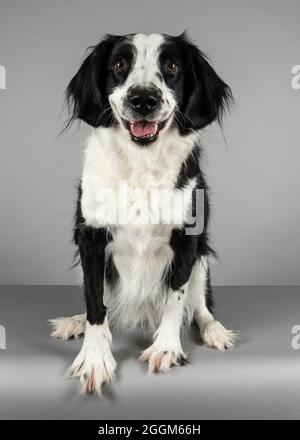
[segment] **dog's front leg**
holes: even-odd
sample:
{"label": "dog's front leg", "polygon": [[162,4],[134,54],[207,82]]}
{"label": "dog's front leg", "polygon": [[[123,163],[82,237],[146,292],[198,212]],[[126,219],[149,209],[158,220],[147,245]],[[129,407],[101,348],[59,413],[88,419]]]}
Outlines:
{"label": "dog's front leg", "polygon": [[197,245],[196,237],[186,235],[184,229],[174,229],[170,241],[170,246],[173,251],[173,260],[166,274],[165,284],[167,289],[167,297],[160,325],[154,335],[154,342],[148,349],[144,351],[140,357],[140,361],[149,363],[149,371],[154,372],[165,372],[174,365],[183,365],[187,358],[186,354],[183,352],[180,339],[180,334],[182,323],[188,283],[197,253]]}
{"label": "dog's front leg", "polygon": [[107,232],[105,228],[95,229],[84,226],[80,226],[77,237],[84,277],[84,289],[86,301],[87,315],[85,333],[83,344],[81,350],[71,366],[71,375],[79,378],[83,385],[82,392],[88,392],[100,394],[102,385],[113,381],[116,363],[111,351],[112,338],[110,333],[106,311],[106,308],[103,302],[104,291],[105,249],[107,242]]}
{"label": "dog's front leg", "polygon": [[185,288],[175,291],[169,290],[164,308],[162,314],[162,318],[159,327],[154,335],[154,341],[152,345],[142,353],[139,359],[142,363],[148,361],[150,372],[165,372],[175,365],[181,365],[185,363],[187,357],[182,348],[180,338],[180,332],[182,323],[185,295]]}

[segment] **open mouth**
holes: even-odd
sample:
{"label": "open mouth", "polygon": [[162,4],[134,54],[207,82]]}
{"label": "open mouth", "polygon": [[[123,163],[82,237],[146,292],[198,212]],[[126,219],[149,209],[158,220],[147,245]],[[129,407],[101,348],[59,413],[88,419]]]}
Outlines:
{"label": "open mouth", "polygon": [[122,120],[125,127],[129,132],[132,140],[136,143],[140,145],[146,145],[151,143],[157,140],[159,133],[164,127],[166,124],[167,120],[159,122],[155,121],[138,120],[130,122],[130,121],[123,119]]}

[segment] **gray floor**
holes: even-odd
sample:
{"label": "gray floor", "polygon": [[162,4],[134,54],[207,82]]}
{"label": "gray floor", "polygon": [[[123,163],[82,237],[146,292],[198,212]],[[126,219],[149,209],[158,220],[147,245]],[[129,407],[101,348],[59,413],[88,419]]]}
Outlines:
{"label": "gray floor", "polygon": [[115,337],[114,351],[118,364],[118,380],[115,385],[107,387],[101,400],[94,397],[78,397],[79,383],[68,379],[65,373],[67,368],[79,350],[81,341],[58,342],[49,337],[48,318],[77,313],[83,310],[81,292],[75,287],[1,286],[0,291],[0,324],[7,329],[7,350],[0,350],[0,419],[49,419],[184,419],[281,418],[300,418],[300,350],[294,350],[291,345],[291,328],[300,322],[300,289],[295,287],[250,287],[216,288],[217,316],[227,326],[240,331],[240,340],[234,350],[222,353],[201,346],[194,333],[185,336],[184,349],[189,352],[191,364],[181,368],[174,369],[167,375],[153,376],[147,374],[145,366],[137,363],[136,359],[142,348],[147,346],[147,341],[140,337],[125,338]]}

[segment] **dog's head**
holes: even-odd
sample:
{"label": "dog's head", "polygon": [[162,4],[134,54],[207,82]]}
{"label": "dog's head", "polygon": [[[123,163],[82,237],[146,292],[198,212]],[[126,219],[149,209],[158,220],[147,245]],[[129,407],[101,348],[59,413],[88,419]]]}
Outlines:
{"label": "dog's head", "polygon": [[224,110],[229,104],[232,97],[230,88],[218,76],[199,49],[189,41],[185,34],[175,37],[167,35],[152,34],[148,36],[141,34],[131,34],[124,36],[108,36],[91,50],[67,88],[67,97],[72,114],[71,120],[78,118],[95,127],[102,126],[109,127],[118,123],[134,143],[143,146],[153,143],[171,127],[176,126],[183,136],[191,130],[199,130],[215,120],[220,121]]}

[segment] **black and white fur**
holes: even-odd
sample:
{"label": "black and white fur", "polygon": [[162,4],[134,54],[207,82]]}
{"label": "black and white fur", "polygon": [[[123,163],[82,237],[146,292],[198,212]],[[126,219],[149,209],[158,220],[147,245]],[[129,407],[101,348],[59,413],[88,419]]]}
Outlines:
{"label": "black and white fur", "polygon": [[[142,353],[140,360],[149,363],[149,371],[166,372],[172,365],[182,365],[187,358],[181,344],[180,334],[184,323],[196,322],[199,327],[199,334],[206,345],[222,350],[233,346],[235,334],[213,318],[212,309],[212,297],[209,272],[209,257],[214,254],[209,246],[207,232],[209,213],[207,188],[199,163],[201,152],[199,134],[204,127],[215,120],[220,120],[231,99],[231,90],[217,75],[205,57],[184,34],[179,36],[131,34],[124,36],[108,36],[93,48],[68,86],[67,93],[73,119],[81,119],[92,126],[93,130],[86,144],[81,184],[79,189],[74,234],[74,239],[79,251],[86,302],[86,314],[53,320],[53,336],[66,339],[84,334],[83,345],[71,368],[71,374],[81,380],[84,392],[101,392],[102,385],[114,379],[116,363],[112,353],[112,339],[110,327],[114,326],[129,331],[143,327],[153,330],[153,344]],[[126,181],[129,190],[128,203],[132,203],[130,192],[139,189],[146,192],[154,189],[168,189],[176,197],[180,191],[189,187],[192,195],[188,205],[183,207],[183,221],[181,225],[169,224],[140,225],[136,223],[120,225],[111,223],[109,214],[115,207],[118,183]],[[198,235],[186,235],[185,221],[196,188],[205,190],[204,230]],[[151,134],[136,136],[142,129],[139,121],[149,128],[154,127]],[[110,188],[106,197],[99,197],[99,189]],[[133,129],[136,120],[138,129]]]}

